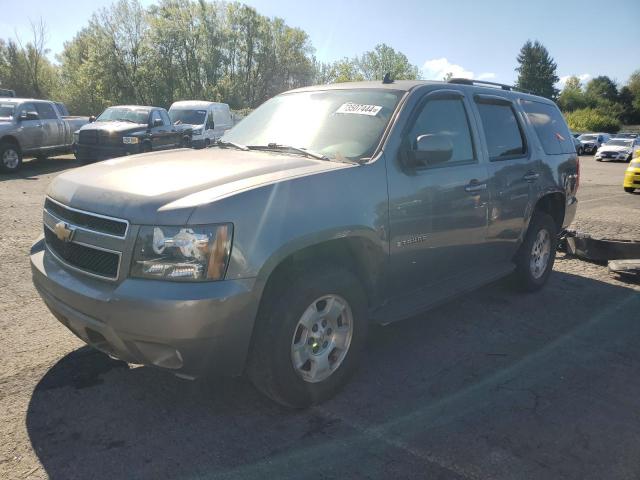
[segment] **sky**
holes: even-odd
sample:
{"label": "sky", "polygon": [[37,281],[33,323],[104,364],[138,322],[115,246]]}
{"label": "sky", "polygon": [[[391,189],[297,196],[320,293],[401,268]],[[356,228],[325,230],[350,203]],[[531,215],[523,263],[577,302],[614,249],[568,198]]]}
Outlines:
{"label": "sky", "polygon": [[[585,81],[599,75],[608,75],[622,86],[634,70],[640,69],[640,0],[618,0],[610,10],[601,0],[535,0],[531,1],[483,0],[395,0],[343,1],[265,0],[244,0],[263,15],[283,18],[288,25],[301,28],[308,33],[318,60],[327,61],[359,55],[380,43],[385,43],[407,55],[409,61],[422,69],[424,78],[440,80],[448,71],[460,77],[475,78],[510,84],[516,82],[516,56],[523,43],[529,39],[542,41],[558,65],[557,73],[562,83],[569,75],[576,75]],[[94,11],[111,4],[113,0],[0,0],[0,38],[13,38],[17,35],[24,41],[29,38],[29,21],[45,20],[48,32],[48,43],[52,58],[63,49],[64,42],[72,39],[75,33],[86,24]],[[144,5],[152,4],[155,0],[141,0]]]}

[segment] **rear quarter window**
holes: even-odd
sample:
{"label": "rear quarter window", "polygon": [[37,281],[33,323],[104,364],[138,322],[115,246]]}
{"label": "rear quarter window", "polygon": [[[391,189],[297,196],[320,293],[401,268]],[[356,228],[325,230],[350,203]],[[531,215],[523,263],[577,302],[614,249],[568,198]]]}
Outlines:
{"label": "rear quarter window", "polygon": [[521,104],[546,154],[553,155],[575,153],[575,147],[568,128],[562,115],[557,107],[544,103],[526,100],[522,100]]}

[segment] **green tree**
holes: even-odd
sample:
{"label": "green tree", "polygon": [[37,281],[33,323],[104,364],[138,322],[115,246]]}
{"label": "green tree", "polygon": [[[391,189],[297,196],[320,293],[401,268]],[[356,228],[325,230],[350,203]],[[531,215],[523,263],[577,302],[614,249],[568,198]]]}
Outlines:
{"label": "green tree", "polygon": [[607,76],[598,76],[589,81],[586,86],[585,91],[586,96],[588,97],[593,104],[597,104],[601,99],[609,102],[617,102],[618,98],[618,90],[616,84]]}
{"label": "green tree", "polygon": [[357,61],[360,72],[365,80],[382,80],[385,74],[389,73],[391,78],[395,80],[403,79],[414,80],[419,77],[419,69],[408,61],[407,57],[402,53],[385,44],[377,44],[372,51],[365,52]]}
{"label": "green tree", "polygon": [[569,112],[586,107],[587,103],[581,85],[580,78],[573,76],[567,80],[563,89],[558,97],[558,104],[562,111]]}
{"label": "green tree", "polygon": [[615,115],[597,109],[586,108],[564,114],[571,130],[582,131],[594,131],[614,133],[620,129],[620,122]]}
{"label": "green tree", "polygon": [[537,95],[552,99],[557,98],[558,92],[554,85],[560,80],[556,74],[557,66],[545,47],[539,41],[532,42],[528,40],[521,49],[517,58],[519,66],[515,69],[518,73],[517,86],[522,89],[530,91]]}

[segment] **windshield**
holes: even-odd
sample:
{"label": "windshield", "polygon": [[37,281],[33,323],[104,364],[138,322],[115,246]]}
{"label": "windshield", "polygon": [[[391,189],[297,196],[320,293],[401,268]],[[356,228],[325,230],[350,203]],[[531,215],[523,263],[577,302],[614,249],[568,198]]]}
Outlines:
{"label": "windshield", "polygon": [[16,104],[14,103],[0,103],[0,117],[8,118],[13,116],[15,111]]}
{"label": "windshield", "polygon": [[579,137],[579,140],[588,141],[593,141],[597,140],[597,135],[582,135]]}
{"label": "windshield", "polygon": [[371,156],[379,142],[385,128],[402,95],[402,91],[353,89],[355,90],[332,90],[303,92],[279,95],[264,103],[223,136],[222,140],[248,146],[287,145],[306,149],[333,158],[363,158]]}
{"label": "windshield", "polygon": [[630,140],[626,140],[616,139],[615,140],[611,140],[605,144],[608,146],[622,146],[631,147],[634,141]]}
{"label": "windshield", "polygon": [[206,110],[200,109],[195,110],[193,109],[170,109],[169,113],[172,123],[177,124],[183,124],[200,125],[204,124],[206,116]]}
{"label": "windshield", "polygon": [[149,109],[135,108],[111,107],[105,110],[96,120],[105,122],[112,121],[126,121],[141,124],[148,124]]}

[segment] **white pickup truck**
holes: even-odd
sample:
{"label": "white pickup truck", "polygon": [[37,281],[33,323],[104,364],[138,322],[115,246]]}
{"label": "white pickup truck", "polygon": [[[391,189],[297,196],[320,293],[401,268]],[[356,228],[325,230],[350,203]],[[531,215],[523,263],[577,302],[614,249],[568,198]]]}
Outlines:
{"label": "white pickup truck", "polygon": [[23,157],[30,157],[43,158],[52,155],[67,153],[72,150],[74,132],[90,121],[90,117],[83,117],[69,116],[66,107],[61,103],[46,100],[11,98],[1,98],[0,103],[0,171],[11,172],[17,171],[21,166]]}

